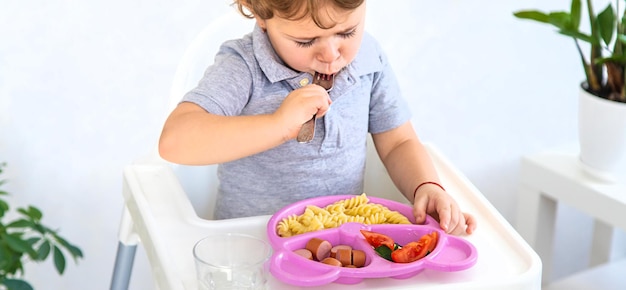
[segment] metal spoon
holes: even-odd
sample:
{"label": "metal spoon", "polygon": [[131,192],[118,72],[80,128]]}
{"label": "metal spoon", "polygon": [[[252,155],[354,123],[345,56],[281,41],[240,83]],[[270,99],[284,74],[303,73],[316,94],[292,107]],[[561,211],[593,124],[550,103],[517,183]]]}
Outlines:
{"label": "metal spoon", "polygon": [[[307,143],[311,141],[314,137],[316,120],[316,114],[311,119],[304,123],[301,128],[296,139],[300,143]],[[331,91],[334,85],[334,74],[329,75],[323,74],[316,72],[313,78],[313,83],[322,86],[327,92]]]}

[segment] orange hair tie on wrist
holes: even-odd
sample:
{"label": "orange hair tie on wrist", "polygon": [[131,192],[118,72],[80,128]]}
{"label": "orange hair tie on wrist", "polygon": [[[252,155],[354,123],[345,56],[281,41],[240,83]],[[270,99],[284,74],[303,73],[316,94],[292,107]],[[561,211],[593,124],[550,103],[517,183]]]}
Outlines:
{"label": "orange hair tie on wrist", "polygon": [[438,183],[436,182],[431,181],[427,181],[420,184],[415,188],[414,193],[414,199],[417,192],[420,187],[427,184],[431,184],[435,185],[439,187],[444,191],[446,191],[444,187]]}

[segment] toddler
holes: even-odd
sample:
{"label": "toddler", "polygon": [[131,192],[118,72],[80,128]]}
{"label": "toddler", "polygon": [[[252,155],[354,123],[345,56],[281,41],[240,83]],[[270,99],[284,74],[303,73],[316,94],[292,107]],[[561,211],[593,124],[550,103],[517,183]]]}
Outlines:
{"label": "toddler", "polygon": [[[409,108],[401,96],[396,79],[385,54],[375,40],[364,31],[366,4],[364,0],[237,0],[234,4],[243,15],[257,20],[253,31],[242,38],[225,42],[196,88],[187,93],[165,122],[159,143],[159,153],[164,159],[176,163],[192,165],[218,164],[219,192],[216,203],[216,219],[222,219],[274,213],[284,206],[300,200],[320,196],[362,193],[366,155],[366,137],[371,134],[378,154],[395,184],[412,204],[417,223],[422,223],[428,213],[438,220],[442,229],[451,234],[472,233],[476,226],[475,218],[462,211],[440,183],[430,158],[411,125]],[[314,116],[316,124],[313,139],[307,143],[297,142],[296,137],[304,123]],[[334,80],[332,90],[328,91],[320,85],[312,84],[316,72]]]}

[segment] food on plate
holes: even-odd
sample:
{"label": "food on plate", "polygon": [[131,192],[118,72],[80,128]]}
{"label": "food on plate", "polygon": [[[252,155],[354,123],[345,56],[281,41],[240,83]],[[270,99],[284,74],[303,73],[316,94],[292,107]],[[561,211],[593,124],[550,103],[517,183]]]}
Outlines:
{"label": "food on plate", "polygon": [[397,263],[410,263],[418,260],[430,254],[436,247],[438,240],[438,231],[433,231],[424,235],[417,241],[413,241],[401,246],[394,242],[392,238],[382,234],[369,231],[361,230],[362,235],[381,257]]}
{"label": "food on plate", "polygon": [[352,250],[352,266],[354,266],[358,268],[365,266],[366,259],[366,255],[364,251],[360,250]]}
{"label": "food on plate", "polygon": [[394,251],[386,246],[378,246],[380,247],[375,247],[374,249],[377,254],[383,258],[389,261],[393,261],[391,257],[391,253]]}
{"label": "food on plate", "polygon": [[310,251],[312,253],[313,257],[316,261],[321,261],[326,258],[330,257],[330,253],[332,246],[330,242],[317,238],[313,238],[308,241],[306,245],[306,249]]}
{"label": "food on plate", "polygon": [[361,233],[365,238],[369,244],[376,248],[381,246],[385,246],[391,250],[393,250],[392,251],[396,249],[396,245],[393,240],[393,239],[383,234],[365,230],[360,230]]}
{"label": "food on plate", "polygon": [[352,250],[352,247],[348,245],[336,245],[331,248],[330,256],[334,258],[336,258],[336,254],[338,250],[343,249],[347,249]]}
{"label": "food on plate", "polygon": [[327,264],[333,266],[341,267],[342,265],[342,263],[340,261],[336,259],[331,257],[328,257],[321,261],[321,262],[325,264]]}
{"label": "food on plate", "polygon": [[298,249],[294,251],[294,252],[299,255],[306,258],[306,259],[313,260],[313,256],[312,252],[307,249]]}
{"label": "food on plate", "polygon": [[352,265],[352,249],[342,248],[337,251],[335,258],[341,262],[342,266]]}
{"label": "food on plate", "polygon": [[343,249],[339,249],[336,255],[336,259],[340,261],[344,267],[349,267],[353,266],[357,268],[363,267],[365,265],[366,257],[365,252],[360,250],[356,250],[341,248]]}
{"label": "food on plate", "polygon": [[291,215],[282,219],[277,226],[277,234],[282,237],[288,237],[300,234],[324,229],[335,228],[342,224],[349,222],[357,222],[365,224],[411,224],[408,218],[397,211],[393,211],[383,205],[375,203],[370,203],[365,193],[351,198],[337,201],[322,208],[314,205],[307,205],[302,215]]}
{"label": "food on plate", "polygon": [[407,244],[397,250],[393,251],[391,254],[392,261],[398,263],[408,263],[416,261],[426,256],[427,250],[417,242],[414,241]]}
{"label": "food on plate", "polygon": [[366,262],[366,255],[364,251],[354,249],[348,245],[340,245],[332,246],[329,241],[318,238],[311,238],[307,243],[303,249],[298,249],[293,252],[310,260],[311,260],[335,266],[358,268],[363,267]]}

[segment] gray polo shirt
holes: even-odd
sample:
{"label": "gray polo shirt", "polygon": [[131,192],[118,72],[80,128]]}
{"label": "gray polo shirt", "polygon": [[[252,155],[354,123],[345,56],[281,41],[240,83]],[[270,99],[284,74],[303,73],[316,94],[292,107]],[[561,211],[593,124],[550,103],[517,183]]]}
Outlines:
{"label": "gray polo shirt", "polygon": [[[325,116],[317,120],[315,136],[311,143],[301,144],[293,140],[261,153],[218,165],[218,175],[220,182],[216,208],[216,219],[272,214],[282,207],[303,199],[321,196],[362,193],[366,153],[366,134],[384,132],[402,125],[410,119],[408,107],[400,94],[396,79],[384,53],[374,39],[367,33],[363,37],[362,45],[355,60],[336,75],[334,87],[330,94],[332,101],[331,108]],[[227,41],[221,46],[213,64],[206,71],[198,86],[184,96],[183,101],[193,102],[213,114],[229,116],[267,114],[275,111],[289,92],[311,82],[312,75],[292,70],[277,56],[264,32],[257,25],[252,32],[241,39]]]}

